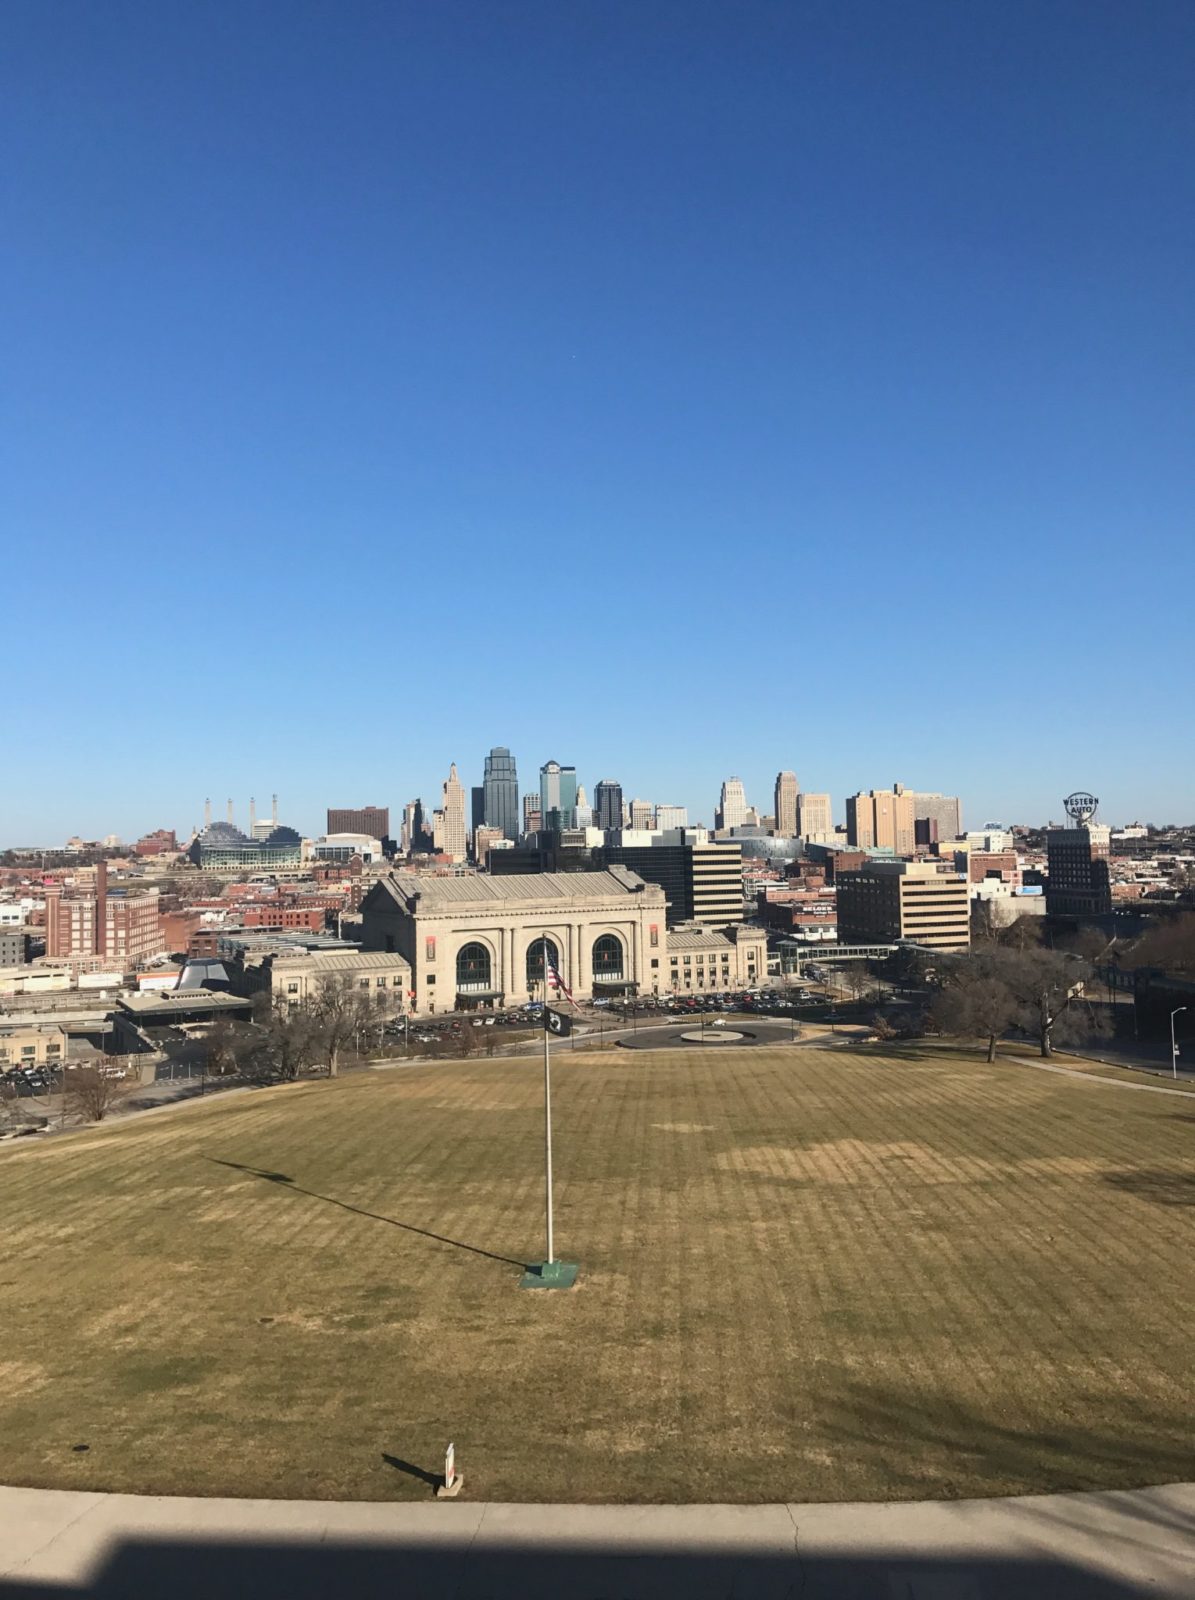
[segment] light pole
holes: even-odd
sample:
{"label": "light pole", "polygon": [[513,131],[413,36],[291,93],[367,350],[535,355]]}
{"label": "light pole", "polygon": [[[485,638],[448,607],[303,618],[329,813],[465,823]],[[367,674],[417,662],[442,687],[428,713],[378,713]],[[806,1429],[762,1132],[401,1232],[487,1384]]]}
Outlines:
{"label": "light pole", "polygon": [[1170,1033],[1172,1060],[1172,1077],[1177,1080],[1177,1062],[1179,1053],[1175,1033],[1175,1017],[1181,1012],[1185,1012],[1188,1008],[1184,1006],[1176,1008],[1170,1012]]}

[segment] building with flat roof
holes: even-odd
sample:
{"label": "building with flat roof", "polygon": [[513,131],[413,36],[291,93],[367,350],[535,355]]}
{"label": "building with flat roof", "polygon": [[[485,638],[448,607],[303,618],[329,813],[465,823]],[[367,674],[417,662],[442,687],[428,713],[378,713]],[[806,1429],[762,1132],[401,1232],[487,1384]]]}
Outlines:
{"label": "building with flat roof", "polygon": [[328,834],[361,834],[380,840],[388,838],[390,829],[389,807],[367,806],[356,808],[328,809],[326,815],[326,830]]}
{"label": "building with flat roof", "polygon": [[721,930],[691,922],[669,929],[667,967],[662,991],[681,995],[715,992],[756,987],[767,973],[767,937],[764,929],[741,925]]}
{"label": "building with flat roof", "polygon": [[842,944],[872,944],[908,941],[936,949],[966,951],[970,944],[969,884],[954,873],[941,873],[934,862],[873,861],[854,870],[836,873],[838,931]]}
{"label": "building with flat roof", "polygon": [[735,776],[727,779],[722,783],[716,817],[716,828],[720,830],[728,830],[747,824],[749,807],[748,808],[743,781],[739,777]]}
{"label": "building with flat roof", "polygon": [[622,867],[603,871],[458,878],[419,877],[408,873],[388,873],[373,886],[361,904],[365,948],[400,955],[410,964],[415,1011],[438,1012],[516,1004],[544,997],[544,942],[575,996],[653,992],[661,987],[662,961],[666,954],[666,909],[663,891]]}
{"label": "building with flat roof", "polygon": [[913,797],[898,783],[890,790],[874,790],[847,797],[846,805],[847,842],[857,848],[890,850],[896,856],[912,855],[915,845]]}
{"label": "building with flat roof", "polygon": [[602,779],[596,784],[594,797],[595,807],[594,821],[596,826],[606,831],[618,830],[623,826],[623,793],[621,785],[616,780]]}
{"label": "building with flat roof", "polygon": [[1107,917],[1113,912],[1109,864],[1110,846],[1110,831],[1108,827],[1094,824],[1072,828],[1049,829],[1046,833],[1048,875],[1046,889],[1047,913],[1051,916],[1087,918]]}

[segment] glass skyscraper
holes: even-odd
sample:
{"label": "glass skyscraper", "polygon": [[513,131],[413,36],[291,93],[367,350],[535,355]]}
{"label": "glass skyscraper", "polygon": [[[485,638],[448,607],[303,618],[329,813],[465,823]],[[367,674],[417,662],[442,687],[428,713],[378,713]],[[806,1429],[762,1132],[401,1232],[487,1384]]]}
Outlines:
{"label": "glass skyscraper", "polygon": [[485,758],[483,783],[484,801],[484,820],[486,826],[500,829],[505,838],[517,840],[520,830],[520,806],[516,762],[507,747],[494,747]]}
{"label": "glass skyscraper", "polygon": [[552,813],[557,813],[559,827],[574,827],[577,804],[577,776],[575,766],[563,767],[554,760],[546,763],[540,768],[540,793],[542,826],[545,830],[551,825],[549,820]]}

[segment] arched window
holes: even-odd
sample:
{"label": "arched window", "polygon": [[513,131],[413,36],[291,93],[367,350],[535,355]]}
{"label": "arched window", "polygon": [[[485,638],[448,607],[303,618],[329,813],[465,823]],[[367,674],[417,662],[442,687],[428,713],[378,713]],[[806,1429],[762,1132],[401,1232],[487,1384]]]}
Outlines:
{"label": "arched window", "polygon": [[544,982],[544,947],[546,942],[550,954],[559,972],[560,968],[560,952],[556,942],[549,938],[541,938],[534,941],[528,949],[526,961],[526,970],[527,986],[530,991]]}
{"label": "arched window", "polygon": [[489,950],[481,943],[471,942],[460,949],[456,962],[457,991],[472,992],[488,991],[491,987],[491,960]]}
{"label": "arched window", "polygon": [[623,952],[621,942],[613,934],[604,934],[595,941],[593,948],[593,976],[595,981],[621,980],[623,976]]}

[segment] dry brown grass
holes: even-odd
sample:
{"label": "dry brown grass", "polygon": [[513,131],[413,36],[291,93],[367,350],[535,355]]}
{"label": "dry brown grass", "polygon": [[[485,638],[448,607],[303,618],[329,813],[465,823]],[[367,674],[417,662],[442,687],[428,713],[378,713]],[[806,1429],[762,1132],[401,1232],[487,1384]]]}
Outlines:
{"label": "dry brown grass", "polygon": [[1190,1311],[1195,1274],[1195,1120],[1179,1100],[1092,1088],[1055,1075],[930,1052],[835,1054],[781,1047],[721,1055],[559,1052],[556,1079],[558,1246],[583,1269],[572,1293],[520,1292],[520,1263],[542,1253],[540,1085],[537,1061],[430,1066],[241,1096],[13,1152],[0,1161],[5,1250],[0,1276],[0,1479],[14,1483],[169,1492],[404,1499],[428,1491],[384,1455],[434,1471],[451,1436],[472,1495],[491,1499],[668,1500],[891,1498],[1103,1486],[1194,1477]]}

